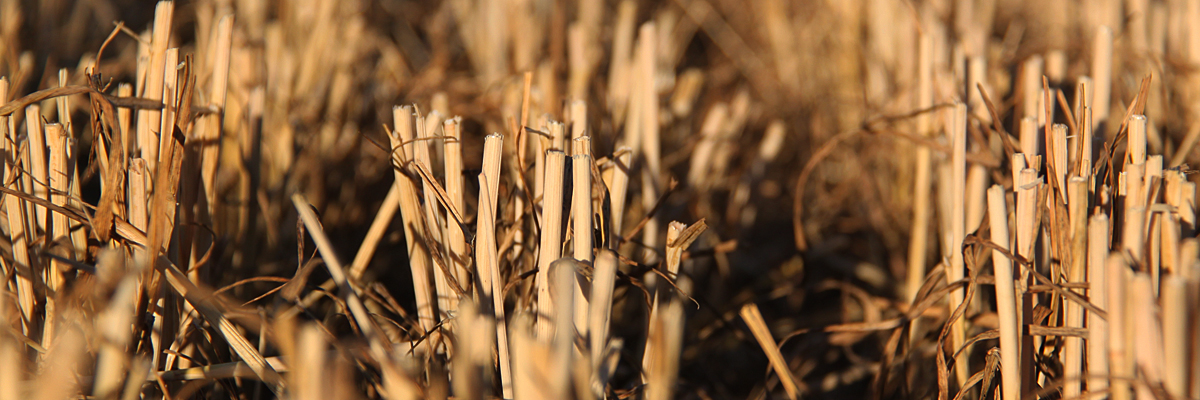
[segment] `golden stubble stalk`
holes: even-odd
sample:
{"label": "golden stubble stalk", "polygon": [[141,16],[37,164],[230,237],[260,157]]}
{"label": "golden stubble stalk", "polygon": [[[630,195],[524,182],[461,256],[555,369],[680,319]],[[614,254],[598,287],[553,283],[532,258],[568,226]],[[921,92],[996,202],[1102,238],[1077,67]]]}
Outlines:
{"label": "golden stubble stalk", "polygon": [[503,398],[513,398],[512,369],[508,339],[504,304],[503,277],[500,272],[497,251],[495,223],[497,216],[496,210],[498,197],[503,137],[497,133],[485,137],[483,161],[483,170],[478,178],[480,190],[477,235],[475,240],[476,273],[479,280],[477,288],[479,302],[485,307],[490,300],[495,323],[497,352]]}
{"label": "golden stubble stalk", "polygon": [[[40,107],[35,104],[26,108],[26,118],[27,148],[22,160],[27,163],[29,174],[22,176],[27,180],[26,184],[27,192],[37,198],[49,201],[48,178],[48,164],[46,156],[46,139]],[[27,228],[31,232],[38,232],[46,229],[46,208],[41,205],[31,203],[28,207],[32,208],[29,215],[33,216],[33,221],[28,222]]]}
{"label": "golden stubble stalk", "polygon": [[611,315],[613,292],[617,269],[617,255],[611,250],[602,248],[593,264],[591,299],[589,314],[589,332],[592,368],[595,372],[593,386],[593,392],[598,395],[603,392],[608,377],[601,373],[601,366],[606,355],[606,347],[609,342],[608,337]]}
{"label": "golden stubble stalk", "polygon": [[[449,215],[462,215],[465,193],[463,179],[463,170],[461,134],[461,117],[457,117],[445,120],[443,130],[445,136],[444,147],[445,187],[450,203],[447,207],[454,210]],[[467,245],[462,227],[454,218],[448,218],[445,227],[445,237],[449,248],[448,260],[453,279],[465,288],[470,281],[470,274],[467,269],[467,257],[466,253]]]}
{"label": "golden stubble stalk", "polygon": [[[27,217],[27,209],[19,197],[11,194],[3,194],[6,211],[6,215],[9,228],[9,237],[12,244],[12,251],[15,261],[24,265],[32,265],[29,250],[29,242],[26,235]],[[0,116],[0,130],[4,130],[3,140],[4,182],[8,189],[23,193],[22,180],[12,178],[17,171],[13,168],[21,157],[18,153],[18,134],[15,124],[15,119],[9,116]],[[32,333],[32,327],[24,322],[33,320],[35,301],[33,282],[28,276],[19,274],[15,277],[16,285],[16,297],[17,305],[22,315],[22,330],[27,334]],[[0,77],[0,101],[6,101],[9,84],[6,78]]]}
{"label": "golden stubble stalk", "polygon": [[1136,398],[1154,398],[1154,392],[1151,387],[1161,387],[1164,372],[1163,367],[1164,356],[1162,328],[1158,311],[1158,300],[1151,276],[1145,272],[1134,273],[1133,279],[1127,283],[1129,285],[1127,294],[1131,308],[1127,309],[1130,314],[1125,322],[1131,324],[1133,335],[1132,339],[1133,347],[1127,349],[1134,357],[1137,374],[1147,381],[1149,385],[1141,384],[1136,385]]}
{"label": "golden stubble stalk", "polygon": [[[409,268],[412,273],[419,327],[426,333],[434,333],[436,322],[434,300],[436,293],[430,278],[430,254],[424,243],[417,239],[420,227],[424,226],[424,218],[415,183],[406,172],[412,159],[411,143],[413,139],[413,109],[409,106],[393,107],[393,116],[395,123],[395,130],[389,135],[392,151],[391,157],[395,179],[394,183],[399,189],[399,199],[409,260]],[[432,350],[431,340],[426,340],[426,351]]]}
{"label": "golden stubble stalk", "polygon": [[[959,102],[954,105],[953,118],[951,167],[952,207],[950,221],[950,268],[946,276],[948,283],[960,281],[965,277],[965,266],[962,245],[965,235],[965,222],[966,162],[965,158],[966,150],[967,113],[965,104]],[[953,322],[951,328],[951,348],[957,351],[964,344],[966,324],[960,319]],[[965,382],[969,376],[969,349],[963,349],[955,363],[955,369],[959,382]],[[951,312],[959,307],[965,300],[965,289],[951,292],[948,305]]]}
{"label": "golden stubble stalk", "polygon": [[[1037,176],[1037,170],[1027,168],[1022,170],[1017,178],[1016,215],[1016,253],[1028,260],[1034,260],[1033,246],[1038,233],[1036,217],[1037,200],[1043,184]],[[1020,369],[1022,376],[1021,387],[1023,391],[1022,396],[1029,391],[1033,384],[1034,373],[1033,364],[1034,345],[1032,336],[1024,334],[1021,338]],[[1021,313],[1021,325],[1025,324],[1032,320],[1035,297],[1029,292],[1028,288],[1032,279],[1028,270],[1023,269],[1019,280],[1018,293],[1018,309]]]}
{"label": "golden stubble stalk", "polygon": [[[45,130],[49,146],[50,160],[48,177],[51,204],[60,207],[66,207],[68,198],[70,174],[68,166],[67,148],[70,140],[63,126],[59,124],[47,124]],[[64,271],[69,267],[56,258],[50,258],[45,274],[45,280],[48,291],[46,302],[46,314],[42,345],[47,348],[52,347],[53,339],[56,332],[58,315],[62,310],[58,309],[57,298],[65,282]],[[51,253],[69,259],[74,253],[69,236],[69,220],[60,212],[52,212],[51,217],[52,221],[49,237],[51,241]]]}
{"label": "golden stubble stalk", "polygon": [[[573,252],[572,257],[583,263],[591,263],[593,259],[593,242],[592,177],[592,158],[589,154],[578,152],[572,158],[572,224],[572,238]],[[581,336],[587,337],[589,331],[588,316],[589,308],[588,299],[591,295],[592,290],[587,278],[581,276],[574,280],[574,297],[575,311],[574,316],[575,328]]]}
{"label": "golden stubble stalk", "polygon": [[1131,333],[1132,324],[1129,323],[1129,299],[1127,287],[1127,282],[1132,279],[1133,272],[1129,268],[1124,255],[1115,251],[1108,256],[1106,270],[1108,306],[1106,310],[1110,327],[1109,332],[1108,348],[1109,372],[1112,378],[1109,383],[1111,400],[1127,400],[1131,398],[1131,386],[1130,381],[1134,373],[1134,360],[1130,353],[1128,342],[1132,342]]}
{"label": "golden stubble stalk", "polygon": [[561,256],[562,243],[563,185],[565,174],[565,153],[557,149],[546,152],[544,183],[543,207],[540,236],[538,261],[538,271],[536,275],[537,303],[536,313],[537,317],[536,331],[538,340],[549,340],[554,331],[554,326],[551,322],[555,314],[555,303],[550,294],[552,289],[549,277],[550,265]]}
{"label": "golden stubble stalk", "polygon": [[[67,200],[73,209],[83,209],[81,202],[76,199],[81,199],[79,174],[76,165],[76,152],[73,138],[65,148],[66,155],[68,188],[66,192],[68,195]],[[56,99],[59,120],[68,138],[75,127],[72,121],[70,96],[61,96]],[[86,229],[76,229],[69,232],[70,240],[73,245],[68,253],[75,259],[82,259],[86,248],[87,234]],[[60,87],[67,87],[68,77],[68,70],[64,68],[59,70],[58,78]],[[106,155],[108,152],[103,140],[93,141],[98,154]],[[101,169],[107,167],[107,156],[97,156],[97,162]]]}
{"label": "golden stubble stalk", "polygon": [[[1068,281],[1072,283],[1086,283],[1086,259],[1088,241],[1087,214],[1087,179],[1076,176],[1071,178],[1067,184],[1068,207],[1070,220],[1072,261],[1068,272]],[[1070,337],[1065,339],[1065,347],[1062,358],[1065,382],[1063,392],[1065,397],[1077,397],[1082,391],[1083,343],[1083,338]],[[1064,301],[1065,310],[1064,327],[1084,328],[1084,309],[1078,304],[1072,301]],[[1087,294],[1081,290],[1074,291],[1081,295]]]}
{"label": "golden stubble stalk", "polygon": [[[1109,296],[1106,270],[1110,236],[1108,215],[1100,213],[1089,218],[1088,227],[1087,277],[1089,284],[1089,301],[1101,309],[1109,311],[1108,300]],[[1102,318],[1094,313],[1088,313],[1086,318],[1088,330],[1087,359],[1088,378],[1087,387],[1089,392],[1101,392],[1107,389],[1108,383],[1107,375],[1109,370],[1107,351],[1109,337],[1108,333],[1110,322],[1107,318]]]}
{"label": "golden stubble stalk", "polygon": [[[656,86],[657,52],[658,48],[657,29],[655,23],[645,23],[639,30],[639,36],[635,70],[637,90],[631,90],[631,95],[641,98],[638,105],[641,109],[639,115],[640,132],[638,136],[641,142],[641,155],[644,162],[641,169],[642,174],[641,201],[645,210],[652,210],[659,196],[665,189],[660,175],[661,169],[658,92]],[[657,216],[651,215],[643,230],[643,243],[648,248],[656,248],[659,244],[659,221]],[[644,252],[644,260],[648,265],[657,262],[657,256],[651,252]],[[655,277],[647,276],[647,282],[653,283]]]}
{"label": "golden stubble stalk", "polygon": [[[174,11],[174,1],[160,1],[155,8],[155,17],[148,48],[149,58],[144,70],[144,84],[139,92],[139,96],[153,100],[163,100],[165,76],[164,71],[167,66],[167,50],[171,37],[171,28]],[[139,110],[137,120],[137,135],[139,146],[143,158],[149,161],[149,165],[152,173],[157,165],[161,131],[154,131],[162,128],[162,110]]]}
{"label": "golden stubble stalk", "polygon": [[[1165,350],[1164,356],[1163,383],[1168,394],[1175,398],[1187,398],[1189,364],[1188,359],[1188,324],[1189,316],[1187,302],[1187,282],[1181,275],[1166,276],[1161,288],[1163,341],[1162,346]],[[1199,368],[1192,362],[1191,368]]]}
{"label": "golden stubble stalk", "polygon": [[[420,234],[431,247],[441,247],[440,252],[433,249],[429,250],[432,256],[432,269],[436,291],[435,297],[440,320],[445,320],[451,317],[457,308],[458,296],[451,288],[452,275],[449,271],[450,261],[446,253],[450,249],[444,233],[445,219],[438,206],[437,196],[434,189],[434,183],[430,175],[422,174],[421,183],[424,200],[423,210],[425,226]],[[422,169],[428,172],[432,170],[434,156],[432,147],[436,140],[437,133],[442,123],[442,116],[435,111],[422,118],[418,113],[416,123],[418,140],[413,142],[415,168],[419,174]],[[450,325],[442,328],[449,329]]]}
{"label": "golden stubble stalk", "polygon": [[[1001,363],[1002,389],[1005,400],[1019,400],[1022,394],[1021,387],[1020,363],[1015,361],[1020,359],[1020,346],[1021,328],[1019,311],[1017,307],[1017,288],[1014,284],[1018,278],[1013,272],[1011,260],[999,250],[993,250],[992,256],[995,280],[997,313],[999,317],[1000,331],[1000,348],[1002,360],[1014,360]],[[988,205],[992,242],[1006,250],[1011,249],[1008,228],[1008,216],[1004,188],[995,184],[988,192]]]}

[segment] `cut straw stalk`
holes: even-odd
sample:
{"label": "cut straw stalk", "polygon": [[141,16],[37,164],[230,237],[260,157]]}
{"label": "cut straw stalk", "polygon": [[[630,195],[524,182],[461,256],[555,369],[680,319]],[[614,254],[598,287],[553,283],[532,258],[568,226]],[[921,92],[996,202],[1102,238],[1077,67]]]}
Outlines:
{"label": "cut straw stalk", "polygon": [[[570,104],[570,119],[569,121],[571,133],[570,140],[576,140],[587,136],[588,116],[588,111],[587,104],[581,100],[573,100]],[[571,155],[581,154],[575,152],[573,147]]]}
{"label": "cut straw stalk", "polygon": [[1047,155],[1049,162],[1053,165],[1054,176],[1057,185],[1060,189],[1060,195],[1063,201],[1068,201],[1067,196],[1067,183],[1066,178],[1069,171],[1067,141],[1068,127],[1063,124],[1052,124],[1050,131],[1051,136],[1046,138],[1046,143],[1049,154]]}
{"label": "cut straw stalk", "polygon": [[[458,296],[451,288],[452,273],[449,272],[450,260],[446,253],[449,249],[444,233],[446,221],[438,206],[437,196],[432,178],[423,176],[421,180],[422,192],[424,196],[424,240],[431,245],[442,246],[441,253],[432,250],[433,274],[436,291],[436,302],[438,306],[439,320],[445,320],[454,314],[457,308]],[[415,168],[419,170],[432,171],[433,160],[435,156],[432,152],[438,130],[442,125],[441,115],[435,111],[423,117],[418,115],[416,125],[419,140],[413,141]]]}
{"label": "cut straw stalk", "polygon": [[[1087,182],[1085,178],[1076,176],[1070,179],[1067,189],[1072,248],[1071,246],[1072,261],[1067,273],[1069,283],[1086,283],[1087,222]],[[1065,346],[1062,362],[1064,366],[1064,397],[1071,398],[1079,396],[1082,389],[1083,339],[1078,337],[1065,338]],[[1084,315],[1082,307],[1077,302],[1065,301],[1064,327],[1083,328]],[[1082,290],[1075,290],[1079,295],[1087,295]]]}
{"label": "cut straw stalk", "polygon": [[[592,223],[593,219],[592,200],[592,157],[587,153],[578,153],[572,157],[573,192],[571,201],[573,257],[584,263],[590,263],[593,259],[593,232]],[[575,328],[581,336],[587,338],[589,325],[588,319],[589,307],[588,299],[591,295],[591,288],[586,278],[574,279],[574,316]]]}
{"label": "cut straw stalk", "polygon": [[[1019,400],[1022,394],[1021,387],[1020,341],[1021,328],[1016,299],[1017,293],[1014,283],[1017,278],[1012,269],[1012,262],[1002,251],[993,250],[993,264],[995,280],[997,312],[1000,326],[1000,336],[1002,391],[1005,400]],[[1004,250],[1009,250],[1008,219],[1004,188],[995,184],[988,192],[988,207],[992,241]]]}
{"label": "cut straw stalk", "polygon": [[584,266],[573,258],[564,257],[551,263],[549,274],[552,289],[550,294],[554,305],[554,313],[553,318],[554,332],[553,343],[557,364],[556,373],[552,375],[555,379],[555,385],[561,385],[563,393],[569,390],[570,383],[569,376],[575,353],[574,344],[578,336],[575,330],[575,317],[574,292],[579,273]]}
{"label": "cut straw stalk", "polygon": [[[952,176],[950,184],[952,188],[951,194],[952,208],[950,220],[950,257],[951,263],[946,278],[949,285],[963,279],[965,267],[962,243],[965,237],[965,219],[966,163],[965,159],[966,149],[966,134],[967,116],[966,105],[960,102],[954,105],[953,117],[951,169]],[[968,358],[970,353],[969,349],[963,349],[954,364],[958,380],[961,384],[967,380],[970,375]],[[954,321],[951,328],[951,348],[957,351],[965,342],[965,323],[960,319]],[[964,290],[952,291],[948,304],[951,313],[964,302]]]}
{"label": "cut straw stalk", "polygon": [[1043,112],[1040,102],[1042,101],[1042,79],[1044,62],[1042,56],[1034,54],[1022,64],[1021,73],[1021,90],[1023,91],[1022,112],[1022,118],[1032,118],[1036,121],[1040,119]]}
{"label": "cut straw stalk", "polygon": [[779,377],[789,399],[796,400],[799,396],[799,387],[796,381],[771,334],[756,304],[748,303],[740,311],[741,316],[766,354],[771,366]]}
{"label": "cut straw stalk", "polygon": [[[644,162],[642,166],[642,205],[646,211],[652,209],[663,189],[662,181],[659,176],[661,170],[659,126],[659,113],[658,94],[656,86],[657,49],[658,45],[656,24],[649,22],[642,25],[639,30],[637,54],[634,73],[637,77],[634,81],[638,86],[631,90],[631,95],[641,98],[637,104],[640,109],[638,122],[640,126],[638,137],[641,142],[641,156]],[[658,247],[659,229],[660,225],[657,216],[651,215],[643,230],[642,242],[648,250]],[[656,252],[645,251],[643,260],[648,264],[656,263]],[[652,274],[645,280],[652,283],[655,278]]]}
{"label": "cut straw stalk", "polygon": [[[1089,283],[1088,300],[1097,307],[1104,310],[1110,310],[1108,306],[1107,275],[1106,269],[1110,237],[1108,216],[1102,213],[1091,217],[1088,224],[1087,276]],[[1093,313],[1087,313],[1088,340],[1087,353],[1087,364],[1088,374],[1087,387],[1089,392],[1096,393],[1105,391],[1108,386],[1107,374],[1109,370],[1107,353],[1109,320]]]}
{"label": "cut straw stalk", "polygon": [[555,327],[550,320],[556,314],[554,302],[550,296],[551,289],[549,277],[550,264],[561,256],[562,242],[563,185],[565,174],[565,153],[558,150],[550,150],[545,155],[545,164],[543,207],[538,262],[538,271],[536,276],[537,298],[537,336],[539,340],[549,340]]}
{"label": "cut straw stalk", "polygon": [[154,144],[158,149],[158,159],[149,159],[153,165],[159,165],[163,160],[167,147],[173,145],[174,141],[173,133],[175,125],[176,106],[179,102],[177,91],[178,87],[179,48],[170,48],[166,50],[165,56],[161,99],[164,105],[159,122],[160,125],[156,127],[157,133]]}
{"label": "cut straw stalk", "polygon": [[1195,215],[1194,200],[1196,191],[1195,188],[1195,183],[1187,181],[1186,174],[1180,171],[1165,171],[1165,178],[1166,184],[1165,195],[1166,203],[1174,208],[1175,212],[1179,220],[1181,237],[1190,237],[1194,236],[1195,226]]}
{"label": "cut straw stalk", "polygon": [[[1017,254],[1028,260],[1034,260],[1033,247],[1038,231],[1038,226],[1036,214],[1037,203],[1042,184],[1038,178],[1035,170],[1027,168],[1022,170],[1016,181],[1017,196],[1016,201],[1016,234]],[[1027,269],[1022,269],[1018,289],[1018,309],[1021,313],[1021,325],[1026,324],[1032,320],[1035,298],[1027,289],[1032,279]],[[1033,338],[1029,335],[1022,335],[1020,365],[1034,365],[1034,351]],[[1033,368],[1023,368],[1021,371],[1022,377],[1021,389],[1026,391],[1033,387],[1035,372]]]}
{"label": "cut straw stalk", "polygon": [[[163,100],[164,85],[167,50],[171,36],[171,28],[174,10],[174,1],[160,1],[155,7],[155,17],[148,48],[149,54],[148,64],[144,66],[144,85],[139,90],[139,96],[152,100]],[[152,172],[157,164],[160,141],[159,134],[162,124],[162,111],[149,110],[139,110],[137,121],[137,142],[143,158],[149,162]]]}
{"label": "cut straw stalk", "polygon": [[479,279],[477,288],[480,295],[477,301],[485,307],[490,300],[496,329],[497,359],[499,366],[503,397],[507,399],[513,398],[512,374],[504,305],[503,278],[500,271],[496,243],[495,228],[501,160],[503,137],[497,133],[485,137],[483,161],[483,170],[478,178],[480,190],[477,236],[475,240],[476,274]]}
{"label": "cut straw stalk", "polygon": [[[35,104],[26,108],[26,119],[27,147],[22,157],[24,162],[28,163],[28,175],[23,174],[22,178],[27,179],[26,186],[27,192],[37,198],[49,201],[48,190],[48,165],[46,157],[46,138],[41,116],[40,106]],[[43,231],[46,227],[46,208],[41,205],[30,203],[30,215],[34,220],[27,222],[27,228],[29,232],[36,232]]]}
{"label": "cut straw stalk", "polygon": [[[422,212],[415,184],[412,179],[404,172],[408,163],[413,160],[410,149],[413,136],[413,112],[411,106],[393,107],[393,114],[395,129],[389,136],[392,149],[391,159],[394,171],[394,185],[398,186],[400,194],[400,204],[410,268],[412,275],[419,326],[424,332],[432,334],[436,324],[434,309],[436,293],[430,280],[430,258],[428,250],[417,238],[417,228],[424,225]],[[426,340],[426,351],[432,351],[432,341]]]}
{"label": "cut straw stalk", "polygon": [[[73,208],[82,209],[83,207],[77,199],[81,199],[80,188],[80,182],[77,169],[74,167],[76,163],[74,151],[74,146],[67,145],[66,150],[66,162],[68,166],[68,189],[63,193],[69,193],[67,199]],[[71,115],[72,108],[71,101],[71,96],[61,96],[56,99],[59,120],[68,138],[74,127]],[[68,233],[71,242],[77,244],[86,244],[87,232],[83,229],[77,229]],[[58,71],[59,87],[66,87],[68,80],[68,72],[65,68]],[[79,245],[69,250],[70,256],[77,259],[82,258],[84,245]],[[108,154],[104,140],[94,141],[97,154],[104,155]],[[101,168],[107,168],[106,156],[98,156],[97,161]]]}
{"label": "cut straw stalk", "polygon": [[1109,370],[1112,379],[1109,383],[1110,395],[1113,400],[1127,400],[1131,398],[1130,385],[1134,372],[1134,359],[1130,353],[1131,349],[1127,346],[1127,342],[1132,342],[1132,325],[1129,321],[1129,311],[1127,282],[1132,279],[1133,274],[1130,270],[1123,254],[1113,252],[1108,257],[1106,271],[1108,305],[1107,312],[1109,328],[1108,350]]}
{"label": "cut straw stalk", "polygon": [[1189,363],[1188,358],[1188,322],[1189,316],[1187,302],[1187,283],[1181,276],[1172,275],[1166,277],[1162,282],[1161,298],[1162,302],[1162,320],[1163,336],[1162,347],[1166,349],[1164,356],[1163,381],[1167,393],[1174,398],[1187,398],[1188,393],[1189,365],[1193,368],[1197,368],[1195,362]]}
{"label": "cut straw stalk", "polygon": [[[48,124],[45,131],[49,146],[50,160],[49,171],[50,199],[52,204],[59,207],[66,207],[71,173],[68,169],[67,149],[69,137],[61,124]],[[52,347],[59,312],[57,304],[58,291],[63,288],[65,281],[63,271],[68,267],[56,258],[51,258],[44,277],[48,291],[46,301],[46,315],[42,345],[47,348]],[[68,218],[60,212],[51,213],[52,221],[50,234],[52,253],[69,257],[74,253],[69,237]],[[65,245],[67,249],[59,249],[59,245]]]}
{"label": "cut straw stalk", "polygon": [[[463,168],[461,134],[461,117],[448,119],[444,122],[443,129],[446,138],[444,144],[445,187],[450,203],[449,207],[453,209],[452,214],[462,215],[464,200]],[[449,251],[448,255],[450,268],[454,279],[461,285],[465,287],[471,281],[470,274],[467,269],[467,257],[466,253],[467,245],[461,225],[451,220],[445,224],[445,237],[448,243]]]}
{"label": "cut straw stalk", "polygon": [[[594,263],[590,309],[589,314],[589,336],[593,371],[599,371],[603,360],[604,350],[608,341],[608,331],[610,323],[613,291],[617,269],[617,256],[613,251],[606,249],[601,249]],[[606,382],[602,381],[594,382],[594,390],[597,394],[602,393]],[[596,378],[601,378],[597,372]]]}
{"label": "cut straw stalk", "polygon": [[[59,121],[68,131],[73,127],[71,116],[71,111],[70,96],[61,96],[56,98],[57,113]],[[58,72],[58,81],[59,87],[66,87],[69,77],[67,69],[61,68]]]}
{"label": "cut straw stalk", "polygon": [[1079,168],[1078,169],[1080,175],[1090,177],[1092,174],[1092,163],[1094,159],[1093,143],[1094,131],[1093,112],[1092,107],[1088,106],[1082,108],[1082,127],[1077,135],[1081,136],[1079,153],[1080,157],[1078,161]]}
{"label": "cut straw stalk", "polygon": [[1128,160],[1133,164],[1144,164],[1147,160],[1147,137],[1146,139],[1148,121],[1145,115],[1134,115],[1130,118],[1127,138]]}
{"label": "cut straw stalk", "polygon": [[[26,236],[27,218],[27,209],[19,197],[11,194],[3,194],[6,211],[6,215],[14,260],[21,265],[31,266],[28,236]],[[12,179],[17,172],[14,168],[20,158],[17,145],[19,136],[15,126],[15,120],[8,116],[0,116],[0,130],[5,130],[2,147],[4,152],[4,181],[7,188],[22,193],[22,179]],[[17,305],[21,313],[23,333],[32,334],[34,328],[27,323],[34,320],[35,296],[33,282],[28,275],[16,274],[15,279]],[[0,77],[0,100],[7,99],[8,80]]]}
{"label": "cut straw stalk", "polygon": [[1039,148],[1037,138],[1037,120],[1032,117],[1025,117],[1020,120],[1019,133],[1019,141],[1021,153],[1025,155],[1026,164],[1037,167],[1038,163],[1033,162],[1033,158],[1037,156],[1039,152]]}
{"label": "cut straw stalk", "polygon": [[1134,341],[1134,347],[1129,349],[1133,354],[1136,360],[1136,370],[1150,385],[1137,385],[1137,398],[1154,398],[1151,386],[1159,387],[1163,384],[1164,364],[1163,333],[1159,316],[1156,292],[1150,274],[1143,272],[1135,274],[1130,284],[1128,296],[1132,297],[1129,319],[1125,322],[1133,324]]}

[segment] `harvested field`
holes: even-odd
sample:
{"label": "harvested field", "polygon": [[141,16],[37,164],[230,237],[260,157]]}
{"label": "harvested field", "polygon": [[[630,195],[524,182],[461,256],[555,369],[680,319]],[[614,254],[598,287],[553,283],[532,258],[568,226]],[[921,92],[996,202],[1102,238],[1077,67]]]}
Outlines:
{"label": "harvested field", "polygon": [[0,0],[0,400],[233,398],[544,399],[1200,399],[1200,241],[1197,237],[1195,169],[1200,157],[1200,0],[670,0],[272,0]]}

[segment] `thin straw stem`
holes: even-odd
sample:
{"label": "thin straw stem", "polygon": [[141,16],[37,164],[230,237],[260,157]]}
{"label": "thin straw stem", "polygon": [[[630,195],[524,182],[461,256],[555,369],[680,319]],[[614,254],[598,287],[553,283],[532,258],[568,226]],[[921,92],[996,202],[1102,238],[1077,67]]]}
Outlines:
{"label": "thin straw stem", "polygon": [[[46,140],[41,113],[40,106],[35,104],[26,108],[26,120],[27,146],[25,155],[32,181],[26,188],[34,197],[45,200],[49,200],[47,187],[48,183],[48,164],[46,156]],[[28,226],[31,232],[37,232],[46,229],[46,207],[35,204],[32,207],[34,219]]]}
{"label": "thin straw stem", "polygon": [[[1013,273],[1012,262],[1004,253],[994,249],[992,255],[995,280],[997,312],[1000,325],[1000,343],[1001,359],[1010,361],[1001,363],[1002,389],[1004,400],[1017,400],[1021,398],[1021,387],[1020,340],[1021,330],[1016,298],[1016,288],[1013,284],[1017,278]],[[1005,191],[1001,185],[994,185],[988,191],[988,207],[992,241],[1004,250],[1009,250],[1008,218],[1005,197]]]}
{"label": "thin straw stem", "polygon": [[[915,302],[915,297],[924,280],[928,248],[929,227],[932,208],[930,192],[932,168],[929,149],[925,146],[917,146],[915,156],[915,170],[913,196],[913,216],[911,228],[906,281],[905,299]],[[926,33],[921,36],[918,49],[918,109],[925,109],[933,105],[933,84],[932,80],[933,68],[933,38]],[[923,113],[917,117],[918,133],[923,136],[929,136],[933,128],[930,113]]]}
{"label": "thin straw stem", "polygon": [[[171,36],[171,28],[174,9],[174,1],[160,1],[155,8],[155,15],[149,48],[149,62],[146,66],[144,84],[139,91],[139,96],[153,100],[162,100],[164,85],[164,71],[167,64],[166,55]],[[139,148],[142,152],[142,157],[148,161],[152,172],[157,165],[159,148],[159,133],[154,130],[161,129],[162,115],[160,110],[139,110],[137,121],[137,135]]]}
{"label": "thin straw stem", "polygon": [[[952,208],[950,220],[950,268],[946,276],[949,284],[964,279],[965,267],[962,248],[962,243],[965,236],[966,153],[966,134],[967,116],[966,105],[960,102],[955,104],[953,111],[953,119],[951,167],[951,200]],[[965,323],[960,319],[954,321],[951,330],[951,348],[958,350],[965,342]],[[959,382],[965,382],[969,376],[969,363],[967,358],[970,353],[969,349],[964,349],[955,363],[955,369]],[[952,291],[948,304],[952,313],[964,300],[964,291]]]}
{"label": "thin straw stem", "polygon": [[[32,265],[29,250],[29,242],[26,233],[27,215],[27,209],[19,197],[11,194],[3,194],[9,231],[9,237],[12,244],[12,250],[15,261],[23,265]],[[6,134],[2,139],[4,152],[4,182],[8,188],[19,192],[22,188],[22,179],[12,179],[15,172],[14,167],[19,159],[17,143],[18,134],[15,128],[13,118],[6,116],[0,116],[0,129],[4,129]],[[29,276],[18,273],[15,277],[17,305],[21,313],[22,326],[25,334],[32,334],[32,328],[26,321],[32,321],[35,303],[33,282]],[[0,99],[5,98],[8,85],[8,80],[0,77]]]}

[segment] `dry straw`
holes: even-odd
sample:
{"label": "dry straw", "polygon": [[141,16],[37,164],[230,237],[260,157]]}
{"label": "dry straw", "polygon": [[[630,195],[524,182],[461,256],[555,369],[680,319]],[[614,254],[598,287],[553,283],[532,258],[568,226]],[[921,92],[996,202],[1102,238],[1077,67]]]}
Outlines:
{"label": "dry straw", "polygon": [[544,190],[542,218],[540,222],[540,237],[538,261],[538,271],[536,277],[537,309],[537,337],[541,340],[548,340],[554,331],[554,326],[550,321],[556,313],[555,303],[550,294],[552,290],[549,274],[551,263],[559,259],[561,255],[563,240],[562,234],[563,194],[563,183],[565,175],[565,153],[552,149],[545,154],[546,164],[544,179],[545,185]]}
{"label": "dry straw", "polygon": [[[91,3],[111,19],[150,20],[144,31],[97,29],[68,5],[0,1],[0,159],[4,161],[0,253],[0,399],[257,397],[334,398],[585,399],[828,395],[891,398],[937,393],[944,398],[1199,398],[1200,252],[1190,163],[1196,163],[1198,79],[1186,68],[1200,60],[1200,6],[1194,2],[1098,1],[1069,14],[1062,4],[1024,2],[1021,29],[995,30],[1012,10],[984,1],[893,3],[869,0],[802,5],[774,0],[739,9],[690,0],[659,4],[586,0],[576,6],[527,0],[408,5],[403,19],[387,4],[362,7],[323,0],[306,7],[286,1],[158,3],[152,13]],[[790,200],[800,253],[775,232]],[[413,105],[385,109],[392,103],[428,101],[428,113]],[[336,252],[357,250],[345,267]],[[890,267],[902,283],[880,279]],[[821,303],[834,292],[847,302]]]}

